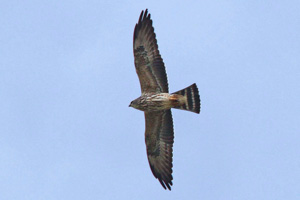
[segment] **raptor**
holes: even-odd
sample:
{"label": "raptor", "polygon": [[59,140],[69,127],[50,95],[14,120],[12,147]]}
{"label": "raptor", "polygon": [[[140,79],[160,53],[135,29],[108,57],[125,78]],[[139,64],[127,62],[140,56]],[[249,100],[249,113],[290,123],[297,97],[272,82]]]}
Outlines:
{"label": "raptor", "polygon": [[139,78],[141,89],[141,96],[131,102],[129,106],[145,112],[145,124],[146,128],[145,133],[145,140],[148,160],[152,173],[160,182],[164,189],[171,189],[173,177],[172,174],[172,164],[174,136],[173,124],[171,108],[173,108],[185,110],[200,114],[200,99],[197,87],[195,83],[188,87],[179,91],[170,94],[168,88],[168,82],[165,68],[163,60],[159,52],[156,37],[150,16],[147,9],[141,12],[138,22],[135,26],[133,40],[133,47],[135,66],[136,71]]}

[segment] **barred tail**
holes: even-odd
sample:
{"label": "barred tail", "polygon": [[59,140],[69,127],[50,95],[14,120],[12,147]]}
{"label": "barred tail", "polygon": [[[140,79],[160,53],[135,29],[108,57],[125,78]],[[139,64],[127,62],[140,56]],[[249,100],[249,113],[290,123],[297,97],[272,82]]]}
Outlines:
{"label": "barred tail", "polygon": [[185,97],[184,99],[185,99],[184,103],[180,106],[173,107],[175,108],[190,111],[197,113],[200,113],[200,99],[198,89],[195,83],[190,86],[186,88],[181,90],[174,93],[172,94],[177,94],[181,95]]}

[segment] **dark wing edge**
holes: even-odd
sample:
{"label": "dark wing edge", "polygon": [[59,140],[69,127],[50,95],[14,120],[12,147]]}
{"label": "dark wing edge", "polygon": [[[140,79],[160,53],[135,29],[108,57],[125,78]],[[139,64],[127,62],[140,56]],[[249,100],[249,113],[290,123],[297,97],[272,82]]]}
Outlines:
{"label": "dark wing edge", "polygon": [[171,110],[164,110],[160,111],[150,112],[145,112],[146,129],[145,134],[145,139],[147,150],[148,161],[152,172],[154,176],[158,179],[163,188],[171,190],[172,182],[173,178],[172,175],[172,171],[173,163],[172,165],[173,147],[174,139],[173,122],[172,117]]}
{"label": "dark wing edge", "polygon": [[168,82],[165,68],[163,60],[159,52],[156,37],[152,23],[151,16],[146,8],[146,10],[141,12],[138,23],[136,25],[134,30],[133,43],[133,47],[135,62],[136,71],[138,75],[141,87],[142,93],[157,92],[162,93],[168,93]]}

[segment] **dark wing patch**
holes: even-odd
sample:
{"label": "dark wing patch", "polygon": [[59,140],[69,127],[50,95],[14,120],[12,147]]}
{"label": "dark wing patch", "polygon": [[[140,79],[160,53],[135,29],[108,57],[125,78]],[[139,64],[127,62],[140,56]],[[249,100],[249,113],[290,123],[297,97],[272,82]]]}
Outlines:
{"label": "dark wing patch", "polygon": [[174,140],[173,123],[172,117],[171,110],[161,110],[163,111],[149,112],[145,112],[146,128],[145,135],[145,139],[147,150],[147,154],[150,167],[153,174],[159,181],[164,188],[164,189],[169,188],[167,189],[171,190],[172,182],[173,179],[172,174],[172,149]]}
{"label": "dark wing patch", "polygon": [[133,45],[134,54],[136,71],[138,75],[141,87],[142,93],[153,93],[151,92],[160,93],[168,93],[168,84],[166,72],[165,68],[164,63],[159,52],[156,37],[150,16],[147,9],[141,12],[138,23],[136,24],[134,32]]}

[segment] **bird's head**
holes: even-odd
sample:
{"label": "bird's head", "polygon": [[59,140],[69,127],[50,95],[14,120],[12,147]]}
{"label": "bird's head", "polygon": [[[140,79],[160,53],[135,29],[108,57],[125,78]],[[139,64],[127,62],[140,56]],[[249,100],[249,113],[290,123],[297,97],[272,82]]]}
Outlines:
{"label": "bird's head", "polygon": [[136,104],[136,100],[135,100],[131,101],[131,102],[129,106],[130,107],[136,108],[137,102]]}
{"label": "bird's head", "polygon": [[130,102],[129,107],[133,107],[133,101],[131,101],[131,104]]}
{"label": "bird's head", "polygon": [[131,102],[129,106],[129,107],[133,107],[133,108],[141,110],[140,109],[140,105],[139,101],[140,103],[140,98],[138,98],[132,101]]}

